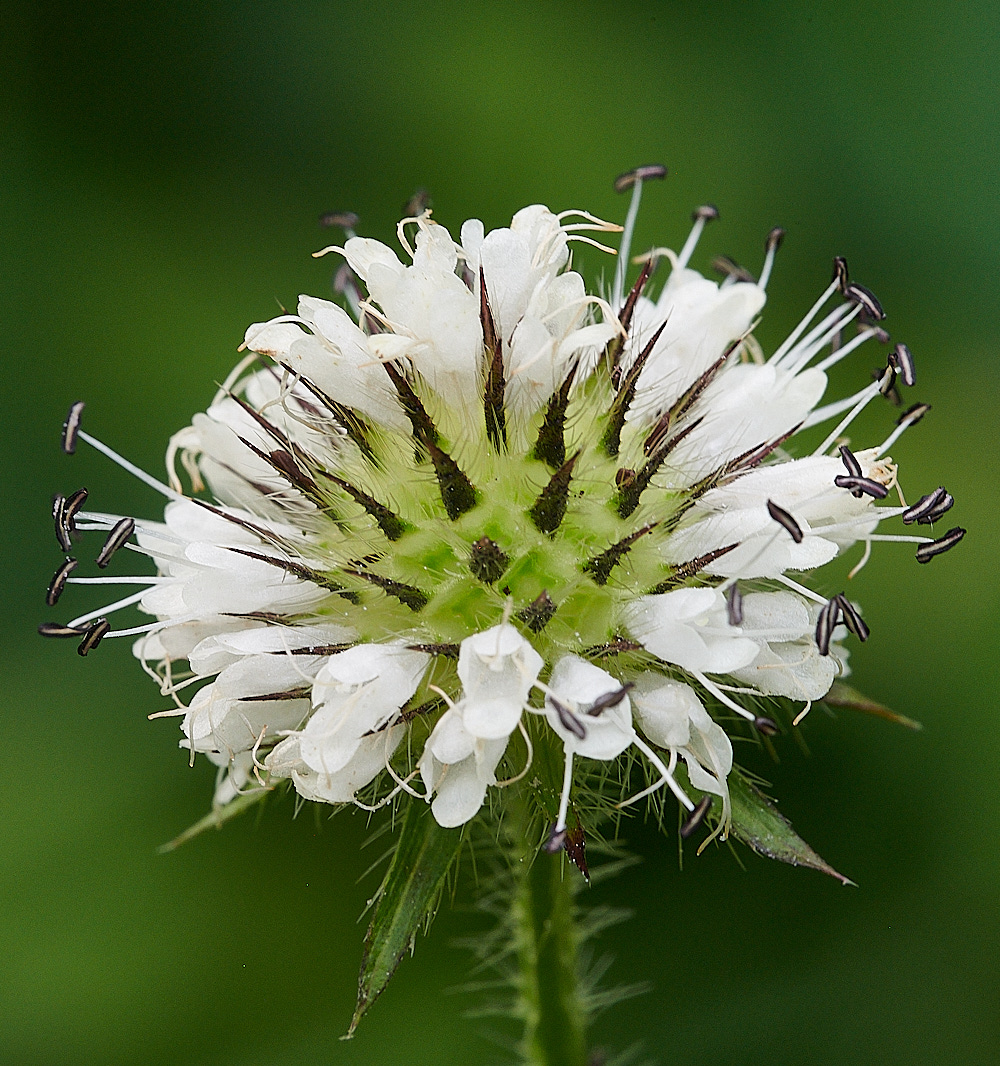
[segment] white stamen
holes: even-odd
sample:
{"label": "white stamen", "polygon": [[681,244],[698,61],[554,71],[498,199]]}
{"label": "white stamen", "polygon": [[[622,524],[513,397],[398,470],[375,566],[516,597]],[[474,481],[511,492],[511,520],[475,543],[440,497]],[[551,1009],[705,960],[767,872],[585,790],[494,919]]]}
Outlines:
{"label": "white stamen", "polygon": [[138,479],[170,499],[182,500],[187,499],[182,493],[178,492],[161,482],[127,460],[108,446],[81,429],[78,433],[78,437],[88,443]]}
{"label": "white stamen", "polygon": [[[816,455],[824,454],[832,446],[842,433],[875,396],[879,394],[892,372],[888,370],[881,378],[856,395],[859,399],[846,416],[828,436],[825,441],[811,454]],[[803,423],[803,429],[821,422],[835,412],[830,409],[838,407],[843,408],[843,404],[832,404],[818,410]],[[856,399],[852,396],[847,402]]]}
{"label": "white stamen", "polygon": [[875,330],[865,330],[849,342],[817,364],[816,369],[823,371],[834,365],[875,335]]}
{"label": "white stamen", "polygon": [[565,753],[565,763],[563,783],[557,819],[553,832],[555,834],[561,833],[566,827],[566,818],[572,781],[573,751],[567,746]]}
{"label": "white stamen", "polygon": [[750,721],[754,721],[756,716],[727,697],[717,685],[712,682],[703,674],[696,671],[691,671],[692,675],[713,695],[725,705]]}
{"label": "white stamen", "polygon": [[688,237],[677,258],[675,269],[682,269],[686,266],[694,252],[698,242],[708,220],[704,215],[699,214],[694,223]]}
{"label": "white stamen", "polygon": [[836,290],[839,284],[835,279],[828,287],[797,326],[772,356],[768,362],[779,362],[788,350],[789,351],[822,307]]}
{"label": "white stamen", "polygon": [[616,308],[621,308],[623,299],[625,276],[631,243],[640,202],[643,182],[640,178],[634,182],[632,197],[623,230],[612,290],[611,304]]}
{"label": "white stamen", "polygon": [[777,252],[777,243],[770,243],[766,251],[765,259],[759,279],[757,283],[760,290],[765,290],[771,275]]}
{"label": "white stamen", "polygon": [[104,607],[91,611],[72,620],[67,625],[71,627],[77,627],[96,618],[109,614],[138,602],[146,593],[145,589]]}

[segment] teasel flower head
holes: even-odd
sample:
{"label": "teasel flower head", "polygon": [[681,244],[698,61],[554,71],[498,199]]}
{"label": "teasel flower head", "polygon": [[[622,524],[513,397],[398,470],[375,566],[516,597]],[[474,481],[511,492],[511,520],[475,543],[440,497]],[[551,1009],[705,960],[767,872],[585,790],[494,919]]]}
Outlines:
{"label": "teasel flower head", "polygon": [[[348,231],[343,245],[323,250],[341,257],[334,301],[302,295],[294,312],[249,327],[242,359],[209,406],[169,442],[167,483],[150,477],[81,427],[82,404],[73,405],[63,436],[68,453],[83,439],[168,497],[162,522],[90,510],[79,493],[55,499],[55,532],[67,559],[48,590],[52,607],[70,583],[128,584],[138,591],[42,633],[78,638],[84,655],[105,639],[135,635],[135,656],[177,706],[183,747],[219,766],[216,806],[287,780],[305,800],[374,808],[390,799],[429,804],[440,826],[460,826],[516,788],[546,792],[533,765],[541,746],[558,756],[547,847],[557,851],[580,826],[579,775],[587,775],[588,807],[608,811],[670,792],[696,823],[712,801],[714,836],[730,831],[734,735],[770,736],[790,700],[797,720],[847,672],[847,642],[869,633],[855,603],[813,591],[812,573],[858,544],[864,561],[877,541],[912,541],[921,563],[958,543],[961,528],[938,537],[879,531],[887,520],[930,525],[954,502],[942,487],[907,505],[889,448],[928,408],[912,406],[880,443],[851,445],[848,427],[865,405],[916,381],[910,349],[888,347],[879,302],[836,261],[833,279],[784,342],[767,354],[753,336],[783,233],[769,233],[760,278],[724,259],[719,284],[688,265],[703,230],[719,213],[702,206],[681,252],[655,247],[630,267],[630,243],[644,182],[664,175],[663,167],[641,167],[618,180],[633,198],[623,228],[586,213],[529,206],[493,232],[471,219],[454,235],[424,210],[398,224],[400,251]],[[863,345],[889,351],[884,370],[847,398],[826,399],[827,371]],[[82,533],[106,536],[97,565],[120,567],[123,546],[151,561],[150,576],[77,576],[74,544]],[[570,265],[574,240],[602,247],[623,230],[610,290],[594,291]],[[153,621],[115,628],[110,619],[132,604]],[[638,791],[625,771],[637,762],[649,772]]]}

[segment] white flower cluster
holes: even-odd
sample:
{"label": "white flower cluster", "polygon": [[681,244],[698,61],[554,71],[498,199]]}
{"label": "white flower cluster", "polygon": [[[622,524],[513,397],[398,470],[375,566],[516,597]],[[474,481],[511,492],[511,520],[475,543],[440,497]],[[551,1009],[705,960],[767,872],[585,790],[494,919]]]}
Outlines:
{"label": "white flower cluster", "polygon": [[[844,430],[869,400],[914,380],[913,361],[904,345],[892,350],[885,373],[850,397],[821,405],[829,367],[869,340],[887,342],[877,301],[838,264],[834,280],[785,343],[766,359],[751,335],[781,236],[772,232],[760,282],[734,266],[719,285],[687,266],[712,209],[700,209],[682,253],[654,249],[629,293],[624,288],[628,243],[646,168],[632,176],[633,198],[614,290],[601,298],[570,268],[569,242],[617,229],[582,211],[557,215],[536,204],[489,234],[477,219],[464,223],[458,242],[426,212],[398,226],[407,261],[378,241],[348,235],[341,286],[352,314],[334,302],[302,296],[296,313],[249,327],[245,358],[209,409],[171,441],[169,486],[136,472],[170,498],[162,524],[83,510],[82,499],[57,500],[56,522],[66,547],[79,530],[108,530],[105,556],[123,543],[154,560],[158,574],[147,578],[74,578],[70,559],[52,581],[50,604],[68,582],[140,583],[140,592],[48,632],[82,637],[81,652],[108,636],[140,635],[134,653],[178,705],[185,747],[220,766],[216,804],[287,777],[305,799],[366,806],[404,791],[429,802],[441,826],[461,826],[480,810],[491,788],[521,779],[528,767],[499,783],[496,775],[515,735],[529,764],[538,742],[561,745],[566,765],[552,839],[566,835],[576,759],[613,761],[632,749],[652,768],[648,793],[665,784],[692,811],[691,789],[721,798],[717,831],[727,831],[733,750],[725,725],[745,720],[765,734],[777,727],[759,708],[763,697],[783,697],[809,708],[846,669],[845,637],[868,635],[857,608],[842,596],[827,601],[799,580],[858,542],[911,540],[923,562],[960,539],[960,529],[939,538],[878,534],[880,520],[931,523],[952,505],[943,488],[907,507],[886,450],[927,408],[913,407],[880,446],[851,452]],[[831,431],[807,456],[791,459],[783,448],[793,435],[827,421]],[[135,603],[156,621],[117,631],[101,615]],[[173,467],[180,457],[196,493],[208,486],[213,503],[185,495]],[[135,469],[80,428],[78,404],[66,429]],[[658,262],[673,267],[656,300],[648,296]],[[690,789],[675,778],[681,758]],[[202,683],[186,706],[180,694]]]}

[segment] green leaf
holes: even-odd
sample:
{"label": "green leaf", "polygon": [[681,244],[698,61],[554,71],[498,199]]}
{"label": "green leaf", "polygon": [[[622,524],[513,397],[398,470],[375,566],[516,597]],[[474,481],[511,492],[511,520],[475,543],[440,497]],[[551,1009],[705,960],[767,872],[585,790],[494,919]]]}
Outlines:
{"label": "green leaf", "polygon": [[431,917],[446,876],[460,849],[462,838],[462,829],[443,829],[434,819],[428,806],[415,802],[408,802],[398,834],[398,842],[388,870],[379,890],[373,916],[366,935],[364,954],[360,971],[357,1005],[346,1038],[351,1037],[364,1014],[385,988],[404,954],[410,950],[419,927]]}
{"label": "green leaf", "polygon": [[922,730],[922,723],[902,715],[875,701],[842,682],[835,682],[822,701],[830,706],[851,709],[879,717],[913,730]]}
{"label": "green leaf", "polygon": [[825,862],[795,831],[789,822],[766,796],[735,769],[729,774],[728,783],[732,804],[732,836],[749,846],[759,854],[796,866],[804,866],[830,875],[845,885],[854,883]]}
{"label": "green leaf", "polygon": [[266,797],[278,790],[283,790],[287,783],[283,783],[269,788],[262,788],[237,796],[223,807],[215,808],[172,840],[160,846],[158,850],[161,854],[172,851],[210,829],[219,829],[225,824],[248,809],[257,805]]}

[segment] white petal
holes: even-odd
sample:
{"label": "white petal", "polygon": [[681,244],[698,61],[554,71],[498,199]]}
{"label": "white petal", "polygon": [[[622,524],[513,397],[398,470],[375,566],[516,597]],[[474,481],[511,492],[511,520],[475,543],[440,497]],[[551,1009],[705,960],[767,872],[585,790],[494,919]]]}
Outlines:
{"label": "white petal", "polygon": [[573,713],[577,713],[586,734],[582,739],[565,727],[550,699],[546,700],[546,716],[552,729],[560,736],[567,750],[590,758],[606,760],[615,758],[631,744],[634,737],[631,720],[631,706],[628,696],[624,696],[619,703],[594,717],[585,712],[600,697],[622,688],[621,682],[607,672],[576,656],[566,655],[555,664],[548,686],[556,698]]}

